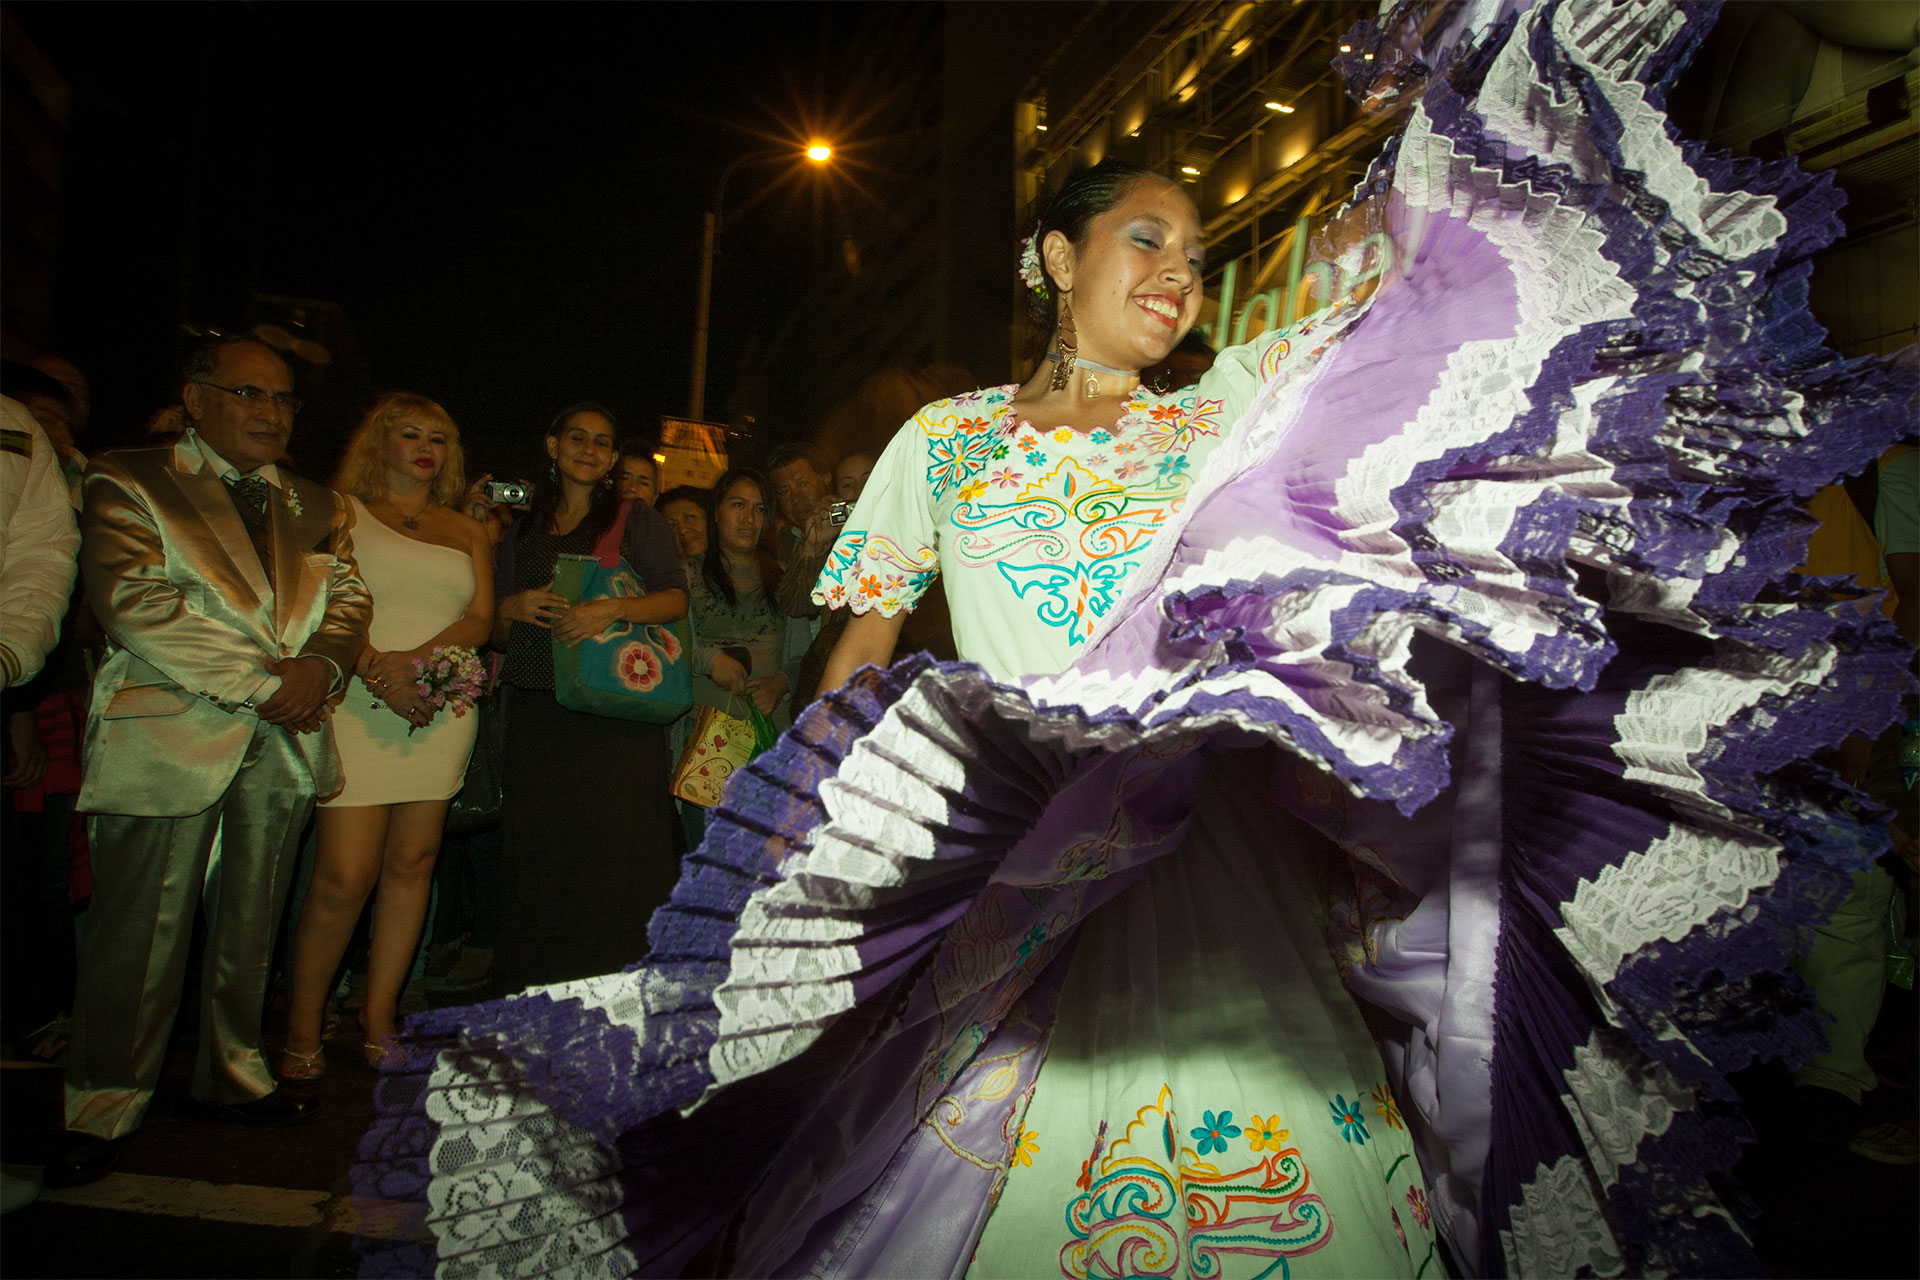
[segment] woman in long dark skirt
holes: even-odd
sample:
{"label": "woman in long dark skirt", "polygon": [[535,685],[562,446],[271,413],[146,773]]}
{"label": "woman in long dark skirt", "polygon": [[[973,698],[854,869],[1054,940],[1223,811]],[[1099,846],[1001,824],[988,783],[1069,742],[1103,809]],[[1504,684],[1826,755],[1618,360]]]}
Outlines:
{"label": "woman in long dark skirt", "polygon": [[646,920],[671,892],[677,873],[667,789],[670,761],[665,727],[569,710],[554,700],[554,644],[577,644],[618,622],[668,623],[686,615],[687,597],[674,537],[664,518],[646,503],[628,503],[623,552],[642,582],[644,595],[571,604],[552,590],[556,560],[562,554],[588,554],[622,509],[610,477],[617,454],[617,426],[603,406],[582,403],[557,413],[545,434],[551,479],[503,540],[495,579],[500,597],[493,642],[505,649],[503,786],[500,926],[493,971],[495,988],[503,993],[619,969],[645,950]]}

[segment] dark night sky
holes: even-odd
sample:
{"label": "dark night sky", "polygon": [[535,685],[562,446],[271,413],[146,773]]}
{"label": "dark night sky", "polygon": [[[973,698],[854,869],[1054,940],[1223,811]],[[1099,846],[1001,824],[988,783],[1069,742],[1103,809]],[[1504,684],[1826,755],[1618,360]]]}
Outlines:
{"label": "dark night sky", "polygon": [[[923,92],[887,81],[885,66],[849,66],[838,44],[861,15],[858,6],[770,5],[9,5],[77,90],[66,168],[55,337],[96,379],[98,444],[157,408],[156,372],[174,357],[183,225],[193,225],[192,319],[232,323],[253,279],[261,291],[339,302],[359,342],[368,384],[354,388],[350,361],[333,374],[337,416],[359,411],[371,387],[402,386],[440,398],[484,457],[494,440],[522,440],[555,406],[597,396],[641,430],[686,407],[701,217],[722,167],[736,155],[826,135],[842,148],[834,174],[789,164],[747,165],[730,180],[708,381],[710,417],[735,387],[742,349],[760,349],[805,292],[823,256],[822,208],[857,218],[873,162],[886,163],[884,92]],[[759,409],[774,435],[805,433],[809,408],[772,395]]]}

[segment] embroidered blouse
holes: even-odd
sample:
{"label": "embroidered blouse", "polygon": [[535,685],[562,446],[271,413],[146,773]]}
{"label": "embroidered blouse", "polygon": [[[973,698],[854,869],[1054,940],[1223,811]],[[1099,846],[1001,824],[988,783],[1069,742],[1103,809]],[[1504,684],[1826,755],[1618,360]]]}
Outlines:
{"label": "embroidered blouse", "polygon": [[1290,364],[1289,352],[1306,345],[1289,329],[1224,352],[1197,386],[1164,395],[1137,391],[1112,428],[1087,432],[1033,421],[1011,402],[1018,386],[989,388],[929,404],[904,425],[883,453],[812,591],[815,603],[888,616],[913,607],[937,575],[944,575],[958,652],[1000,678],[1061,671],[1115,602],[1156,531],[1184,503],[1203,464],[1264,382]]}

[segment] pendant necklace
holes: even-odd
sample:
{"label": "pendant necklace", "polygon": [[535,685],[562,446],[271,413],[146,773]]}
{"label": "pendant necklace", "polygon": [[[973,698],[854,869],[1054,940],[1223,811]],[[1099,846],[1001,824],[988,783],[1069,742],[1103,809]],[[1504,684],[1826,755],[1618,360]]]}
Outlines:
{"label": "pendant necklace", "polygon": [[[1098,385],[1096,374],[1105,374],[1132,380],[1136,383],[1140,380],[1138,371],[1124,370],[1103,365],[1081,358],[1076,358],[1075,367],[1077,371],[1083,371],[1087,374],[1084,386],[1084,395],[1089,398],[1099,398],[1102,394]],[[1062,360],[1061,354],[1057,352],[1049,352],[1046,357],[1048,361],[1057,364]]]}
{"label": "pendant necklace", "polygon": [[390,497],[387,500],[389,506],[401,517],[401,521],[406,530],[419,530],[418,518],[431,503],[431,498],[416,511],[410,515]]}

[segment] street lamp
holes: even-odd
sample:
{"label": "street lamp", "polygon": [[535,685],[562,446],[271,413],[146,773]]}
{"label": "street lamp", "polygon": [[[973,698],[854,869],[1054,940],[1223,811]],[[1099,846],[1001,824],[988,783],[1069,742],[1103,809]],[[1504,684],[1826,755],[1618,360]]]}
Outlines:
{"label": "street lamp", "polygon": [[[703,421],[713,267],[718,233],[722,220],[726,183],[734,172],[747,162],[789,157],[792,153],[784,149],[749,153],[736,158],[721,172],[711,209],[704,215],[702,256],[698,290],[691,381],[689,418],[695,421]],[[825,164],[833,154],[832,147],[820,141],[808,145],[804,155],[815,164]]]}

